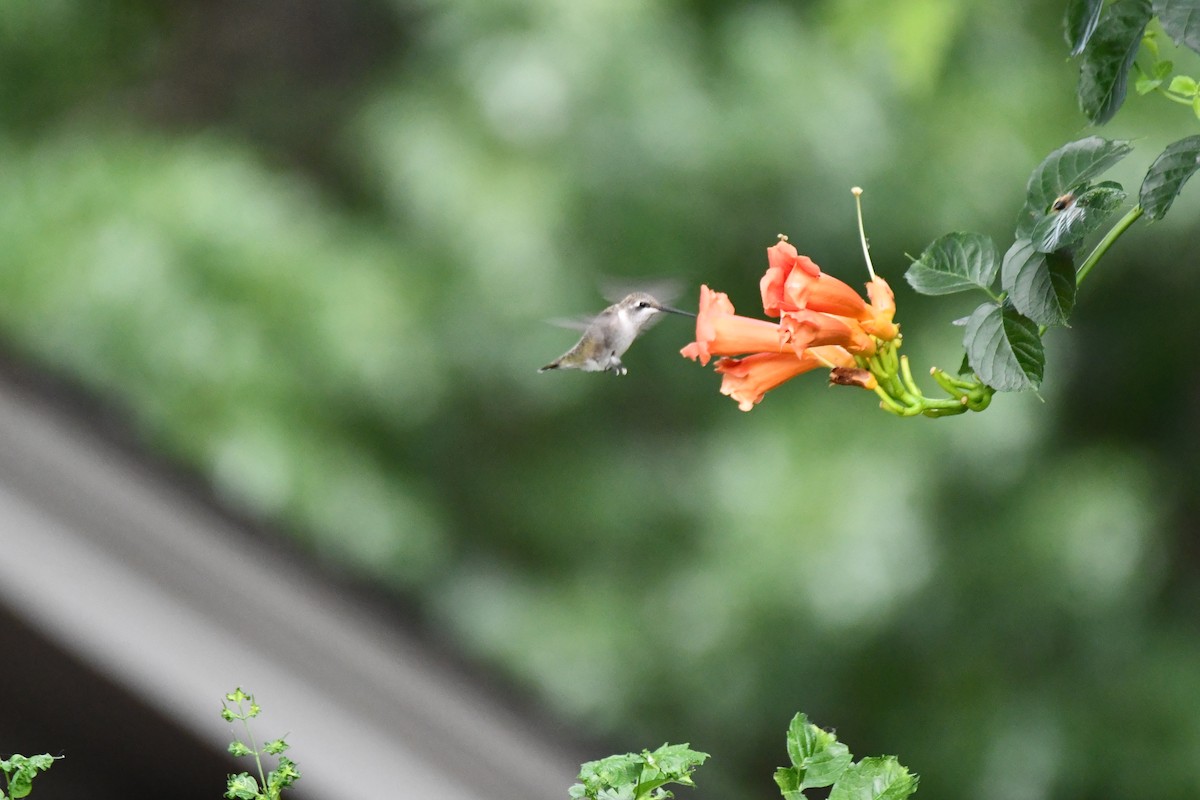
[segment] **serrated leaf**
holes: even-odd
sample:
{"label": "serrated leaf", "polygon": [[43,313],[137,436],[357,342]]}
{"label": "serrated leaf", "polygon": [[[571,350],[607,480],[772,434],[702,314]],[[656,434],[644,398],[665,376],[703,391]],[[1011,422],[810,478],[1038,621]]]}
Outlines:
{"label": "serrated leaf", "polygon": [[26,756],[19,754],[13,754],[8,760],[0,762],[0,766],[5,774],[9,792],[8,797],[14,800],[28,796],[32,790],[32,782],[39,772],[47,770],[53,765],[55,758],[49,754],[40,754],[32,756]]}
{"label": "serrated leaf", "polygon": [[1160,21],[1165,32],[1178,44],[1185,45],[1194,51],[1200,52],[1200,0],[1154,0],[1153,11]]}
{"label": "serrated leaf", "polygon": [[228,747],[228,752],[229,752],[236,757],[243,757],[253,755],[254,751],[247,745],[239,740],[233,740]]}
{"label": "serrated leaf", "polygon": [[994,303],[983,303],[969,316],[964,335],[964,347],[973,370],[986,384],[999,391],[1020,391],[1038,387],[1043,377],[1045,354],[1036,323],[1021,314],[1011,305],[1000,306]]}
{"label": "serrated leaf", "polygon": [[1073,258],[1067,253],[1041,253],[1029,239],[1018,239],[1005,255],[1002,270],[1002,284],[1010,301],[1017,310],[1038,324],[1047,326],[1064,324],[1073,308],[1076,294],[1076,278]]}
{"label": "serrated leaf", "polygon": [[264,746],[264,752],[271,755],[278,755],[288,750],[290,747],[283,737],[267,742]]}
{"label": "serrated leaf", "polygon": [[1151,17],[1150,0],[1118,0],[1103,11],[1097,27],[1082,54],[1078,92],[1079,105],[1086,117],[1094,124],[1104,124],[1116,114],[1126,95],[1128,74],[1139,49],[1145,28]]}
{"label": "serrated leaf", "polygon": [[227,790],[224,796],[230,800],[253,800],[260,794],[256,779],[245,772],[237,775],[229,775],[227,781]]}
{"label": "serrated leaf", "polygon": [[1064,145],[1047,155],[1029,177],[1026,188],[1026,201],[1018,221],[1016,238],[1028,238],[1035,223],[1048,212],[1056,199],[1109,169],[1132,151],[1130,142],[1122,140],[1107,140],[1097,136],[1090,136]]}
{"label": "serrated leaf", "polygon": [[1069,0],[1064,21],[1064,32],[1067,44],[1071,47],[1070,55],[1075,56],[1082,52],[1095,30],[1103,7],[1103,0]]}
{"label": "serrated leaf", "polygon": [[621,798],[635,798],[635,789],[644,794],[671,782],[692,786],[691,771],[708,759],[708,754],[691,750],[687,744],[677,745],[665,744],[653,752],[647,750],[639,754],[630,753],[611,756],[582,764],[578,778],[579,782],[570,788],[570,797],[594,800],[617,800]]}
{"label": "serrated leaf", "polygon": [[709,754],[691,750],[688,744],[673,745],[665,744],[655,751],[644,753],[646,763],[661,774],[662,779],[661,783],[676,782],[687,785],[692,785],[691,772],[708,758]]}
{"label": "serrated leaf", "polygon": [[1192,95],[1196,93],[1198,88],[1196,80],[1187,75],[1178,75],[1173,78],[1168,87],[1170,91],[1185,95]]}
{"label": "serrated leaf", "polygon": [[1101,227],[1105,221],[1124,201],[1126,194],[1120,185],[1113,182],[1105,182],[1059,198],[1052,207],[1051,212],[1035,224],[1030,238],[1040,252],[1049,253],[1077,244],[1090,234]]}
{"label": "serrated leaf", "polygon": [[998,265],[996,249],[991,239],[983,234],[967,232],[955,232],[941,236],[925,248],[921,255],[909,268],[905,274],[906,279],[915,290],[925,295],[943,295],[976,288],[988,289],[994,281]]}
{"label": "serrated leaf", "polygon": [[804,714],[798,713],[793,718],[789,726],[787,741],[788,754],[801,779],[800,789],[832,785],[851,762],[852,756],[847,746],[837,740],[836,735],[808,722]]}
{"label": "serrated leaf", "polygon": [[918,778],[901,765],[894,756],[865,758],[848,769],[834,787],[829,796],[829,800],[905,800],[917,790]]}
{"label": "serrated leaf", "polygon": [[285,756],[279,758],[279,765],[267,774],[267,784],[268,794],[277,797],[282,790],[290,786],[300,779],[301,775],[295,762]]}
{"label": "serrated leaf", "polygon": [[1163,218],[1188,180],[1200,167],[1200,135],[1195,135],[1175,142],[1167,146],[1151,165],[1141,185],[1139,193],[1139,204],[1151,219],[1158,220]]}
{"label": "serrated leaf", "polygon": [[780,768],[775,770],[774,779],[779,788],[785,800],[807,800],[801,789],[801,772],[795,768]]}

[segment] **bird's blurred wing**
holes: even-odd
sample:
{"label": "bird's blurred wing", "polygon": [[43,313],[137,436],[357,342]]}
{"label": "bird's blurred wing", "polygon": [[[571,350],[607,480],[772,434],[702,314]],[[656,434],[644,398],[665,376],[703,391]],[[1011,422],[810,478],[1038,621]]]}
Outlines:
{"label": "bird's blurred wing", "polygon": [[558,327],[572,330],[583,331],[589,327],[596,318],[596,316],[591,316],[565,317],[552,318],[545,320],[548,324]]}
{"label": "bird's blurred wing", "polygon": [[661,303],[670,305],[681,293],[683,286],[682,280],[671,278],[633,278],[608,276],[600,280],[600,287],[603,295],[608,302],[615,303],[634,292],[645,292]]}

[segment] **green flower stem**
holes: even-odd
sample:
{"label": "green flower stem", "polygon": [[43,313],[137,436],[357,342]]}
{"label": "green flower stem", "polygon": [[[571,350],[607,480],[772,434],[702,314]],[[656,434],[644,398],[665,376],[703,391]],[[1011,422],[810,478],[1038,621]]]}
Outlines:
{"label": "green flower stem", "polygon": [[882,386],[876,386],[874,391],[881,400],[881,408],[899,416],[908,416],[907,408],[899,403],[888,394]]}
{"label": "green flower stem", "polygon": [[1140,205],[1136,205],[1115,224],[1093,250],[1077,271],[1076,280],[1077,287],[1081,285],[1097,262],[1106,254],[1109,249],[1131,225],[1141,217],[1144,211]]}
{"label": "green flower stem", "polygon": [[[248,740],[256,762],[260,783],[260,789],[264,794],[266,791],[267,785],[262,763],[260,752],[250,727],[247,714],[240,717]],[[239,701],[239,711],[241,711],[241,704]]]}
{"label": "green flower stem", "polygon": [[1192,106],[1193,102],[1193,98],[1173,93],[1170,90],[1159,87],[1158,92],[1167,99],[1182,105]]}
{"label": "green flower stem", "polygon": [[935,368],[931,373],[940,386],[951,396],[947,398],[930,398],[925,396],[913,377],[909,359],[896,353],[901,341],[897,340],[892,342],[879,342],[877,353],[870,357],[858,356],[859,367],[869,370],[876,379],[875,393],[881,399],[881,409],[903,417],[924,416],[937,417],[961,414],[967,411],[981,411],[989,405],[994,390],[977,380],[971,381],[959,379]]}
{"label": "green flower stem", "polygon": [[907,356],[902,356],[899,360],[901,378],[904,385],[912,395],[917,398],[923,398],[922,392],[915,382],[912,375],[909,362]]}
{"label": "green flower stem", "polygon": [[974,388],[974,384],[966,384],[955,379],[943,370],[934,368],[929,372],[934,379],[947,393],[959,398],[965,397],[969,389]]}

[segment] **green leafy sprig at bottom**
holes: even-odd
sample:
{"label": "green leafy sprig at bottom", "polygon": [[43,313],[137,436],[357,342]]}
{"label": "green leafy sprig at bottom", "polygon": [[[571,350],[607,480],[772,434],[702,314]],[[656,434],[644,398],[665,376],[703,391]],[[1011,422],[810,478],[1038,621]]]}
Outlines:
{"label": "green leafy sprig at bottom", "polygon": [[[790,723],[787,734],[787,751],[792,765],[777,769],[773,777],[785,800],[808,800],[804,790],[829,787],[829,800],[904,800],[916,792],[919,779],[893,756],[868,757],[855,761],[847,746],[839,741],[833,732],[824,730],[809,722],[804,713],[797,713]],[[664,744],[656,750],[615,755],[582,764],[577,783],[569,789],[570,800],[664,800],[675,796],[666,785],[695,786],[692,773],[708,759],[708,754],[692,750],[688,744]]]}

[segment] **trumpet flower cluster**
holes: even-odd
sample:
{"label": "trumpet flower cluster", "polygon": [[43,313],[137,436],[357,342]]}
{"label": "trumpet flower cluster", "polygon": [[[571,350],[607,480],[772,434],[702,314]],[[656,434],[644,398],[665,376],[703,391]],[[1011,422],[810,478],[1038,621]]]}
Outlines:
{"label": "trumpet flower cluster", "polygon": [[875,276],[867,285],[869,303],[845,282],[822,272],[815,263],[783,238],[767,250],[768,267],[760,282],[764,313],[777,322],[737,315],[727,295],[702,285],[696,327],[696,340],[682,349],[681,354],[706,366],[714,356],[721,356],[714,369],[723,375],[721,392],[737,401],[742,411],[749,411],[770,390],[796,376],[819,368],[829,369],[831,383],[875,389],[879,382],[859,360],[876,355],[881,344],[898,338],[900,330],[893,320],[895,309],[894,294],[884,279]]}
{"label": "trumpet flower cluster", "polygon": [[871,270],[865,298],[845,282],[825,273],[781,235],[779,241],[767,250],[768,267],[760,282],[763,311],[769,320],[738,315],[726,294],[701,285],[695,340],[680,351],[683,356],[707,365],[713,357],[719,357],[714,369],[723,376],[720,392],[738,402],[740,410],[749,411],[764,398],[765,393],[798,375],[818,369],[827,370],[831,385],[857,386],[877,393],[883,409],[902,416],[939,416],[983,409],[991,399],[991,389],[974,380],[965,382],[936,369],[930,372],[951,397],[939,400],[925,398],[912,380],[907,359],[895,353],[901,342],[900,329],[894,318],[896,308],[894,294],[888,283]]}

